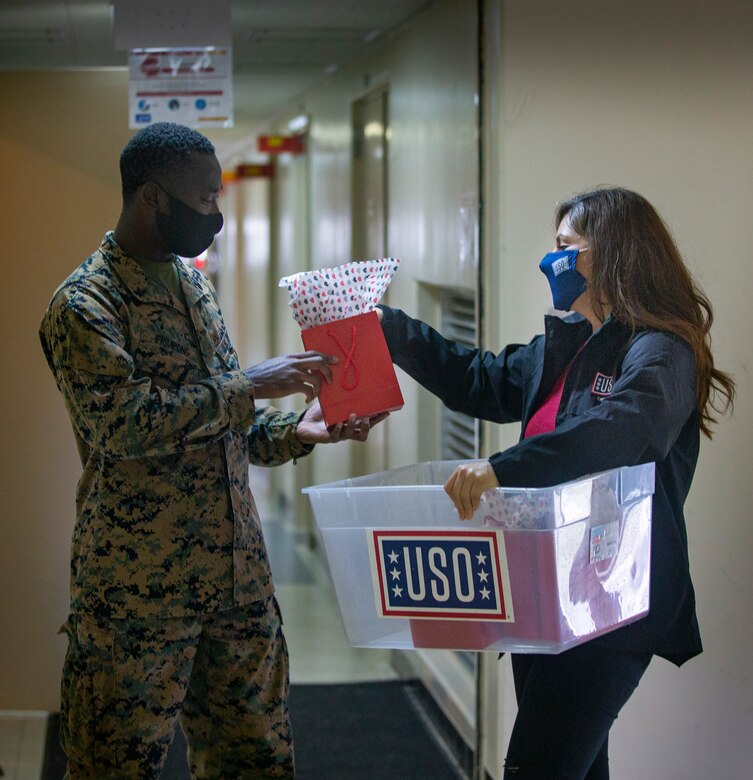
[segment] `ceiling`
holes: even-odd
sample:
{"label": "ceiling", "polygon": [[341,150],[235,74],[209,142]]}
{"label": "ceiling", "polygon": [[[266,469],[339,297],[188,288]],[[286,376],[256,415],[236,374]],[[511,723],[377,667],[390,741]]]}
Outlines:
{"label": "ceiling", "polygon": [[[429,4],[429,0],[231,0],[234,108],[236,125],[255,125],[272,116],[327,75],[362,53],[363,48],[396,28]],[[0,0],[0,70],[32,70],[110,68],[126,68],[128,52],[116,50],[111,0]]]}

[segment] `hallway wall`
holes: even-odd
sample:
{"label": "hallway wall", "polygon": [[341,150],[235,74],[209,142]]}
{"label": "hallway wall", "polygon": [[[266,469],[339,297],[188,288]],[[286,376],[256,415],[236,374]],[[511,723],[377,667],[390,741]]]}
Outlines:
{"label": "hallway wall", "polygon": [[[689,265],[716,308],[712,344],[717,365],[735,375],[739,392],[734,417],[722,419],[712,441],[702,440],[700,461],[686,508],[691,562],[705,652],[680,669],[656,659],[614,728],[611,754],[614,777],[629,780],[748,776],[753,760],[753,685],[749,671],[753,618],[753,581],[749,559],[753,544],[751,464],[753,460],[753,347],[749,317],[753,272],[750,226],[753,201],[753,10],[749,3],[696,0],[636,0],[630,3],[505,0],[500,4],[498,57],[491,67],[497,70],[496,167],[489,172],[495,179],[497,199],[489,219],[497,221],[497,248],[489,254],[488,337],[496,345],[524,339],[541,329],[541,317],[551,300],[536,263],[552,246],[554,205],[570,194],[602,184],[623,185],[644,194],[667,220]],[[499,448],[512,442],[518,433],[497,428],[493,433]],[[505,730],[514,716],[514,703],[508,702]]]}
{"label": "hallway wall", "polygon": [[2,384],[0,388],[0,496],[0,538],[0,709],[56,710],[59,706],[59,678],[66,641],[55,634],[67,615],[69,551],[74,518],[74,495],[80,467],[67,415],[40,348],[37,331],[47,303],[58,284],[98,246],[106,230],[114,227],[121,206],[118,154],[130,136],[127,124],[127,78],[123,72],[104,71],[72,73],[0,73],[0,168],[3,172],[3,204],[0,215],[4,248],[3,304],[0,310]]}
{"label": "hallway wall", "polygon": [[[439,285],[474,288],[477,261],[469,247],[464,208],[477,206],[477,66],[476,49],[477,29],[474,8],[463,0],[441,0],[419,14],[402,28],[374,44],[366,55],[333,75],[290,107],[277,129],[284,132],[288,118],[302,112],[312,117],[309,132],[311,219],[310,257],[300,259],[299,269],[328,267],[353,260],[374,259],[351,256],[351,204],[352,104],[378,87],[388,88],[387,254],[401,258],[402,263],[384,298],[387,303],[416,312],[426,287]],[[391,467],[436,456],[424,446],[427,438],[417,436],[422,409],[438,410],[437,400],[397,370],[406,406],[382,424],[387,439]],[[350,476],[351,447],[346,444],[312,455],[314,478],[317,484]],[[289,310],[281,309],[281,317],[290,318]]]}
{"label": "hallway wall", "polygon": [[[65,639],[55,634],[67,616],[69,553],[75,508],[75,492],[80,466],[67,414],[40,347],[37,332],[43,313],[57,285],[99,245],[106,230],[114,228],[121,207],[119,153],[132,134],[128,127],[128,77],[124,70],[45,72],[0,72],[0,169],[3,173],[3,197],[0,221],[4,245],[2,288],[0,359],[4,378],[0,387],[0,685],[0,710],[56,710],[59,706],[59,679],[65,648]],[[221,130],[207,133],[218,148],[223,138]]]}

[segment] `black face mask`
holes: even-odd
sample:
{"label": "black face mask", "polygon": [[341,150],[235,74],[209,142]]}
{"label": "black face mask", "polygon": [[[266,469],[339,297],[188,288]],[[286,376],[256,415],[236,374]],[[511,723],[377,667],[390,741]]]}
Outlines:
{"label": "black face mask", "polygon": [[170,214],[165,214],[157,210],[155,218],[157,227],[168,249],[181,257],[192,258],[196,257],[209,247],[215,236],[221,229],[223,225],[223,218],[222,213],[202,214],[167,192],[163,189],[170,199]]}

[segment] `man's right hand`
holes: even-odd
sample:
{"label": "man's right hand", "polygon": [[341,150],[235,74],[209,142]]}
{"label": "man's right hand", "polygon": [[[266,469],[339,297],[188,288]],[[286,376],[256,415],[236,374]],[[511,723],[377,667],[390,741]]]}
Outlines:
{"label": "man's right hand", "polygon": [[307,403],[313,400],[319,393],[323,379],[329,383],[333,379],[330,365],[339,362],[336,356],[313,351],[306,352],[273,358],[244,370],[245,376],[252,381],[256,398],[278,398],[298,393],[303,393]]}

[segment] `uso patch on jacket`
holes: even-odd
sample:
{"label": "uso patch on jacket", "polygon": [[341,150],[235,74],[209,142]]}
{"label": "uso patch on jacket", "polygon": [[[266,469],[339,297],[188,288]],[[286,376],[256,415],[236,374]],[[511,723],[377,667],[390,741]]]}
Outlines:
{"label": "uso patch on jacket", "polygon": [[608,376],[599,372],[596,373],[591,389],[591,394],[602,397],[606,397],[610,395],[612,391],[614,380],[614,376]]}

